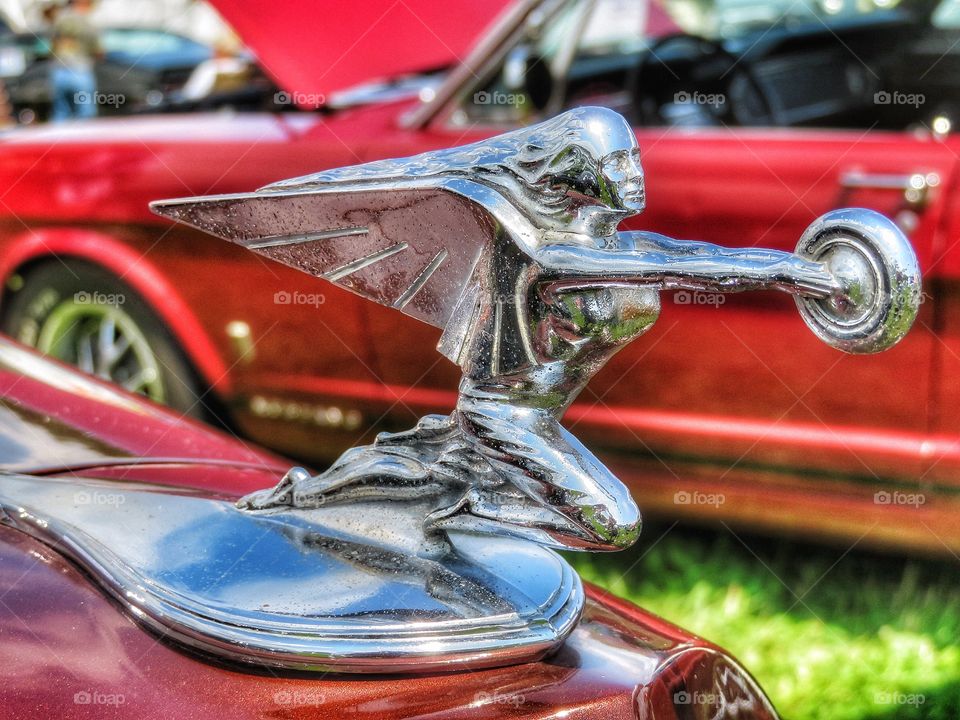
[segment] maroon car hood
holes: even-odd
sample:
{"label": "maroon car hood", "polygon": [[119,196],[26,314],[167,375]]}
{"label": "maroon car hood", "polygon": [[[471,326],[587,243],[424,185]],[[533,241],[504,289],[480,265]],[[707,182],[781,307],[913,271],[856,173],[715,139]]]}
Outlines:
{"label": "maroon car hood", "polygon": [[[251,447],[207,426],[185,418],[181,414],[139,398],[16,344],[7,338],[0,337],[0,471],[26,473],[73,473],[93,468],[166,465],[177,466],[200,464],[207,467],[246,468],[257,471],[267,478],[249,476],[253,487],[263,487],[284,472],[289,463],[265,451]],[[138,474],[124,474],[126,479],[146,479]],[[246,485],[229,488],[240,491],[246,489]],[[198,486],[209,487],[207,482]]]}
{"label": "maroon car hood", "polygon": [[261,65],[300,106],[316,106],[333,92],[369,80],[447,66],[461,60],[484,30],[508,4],[510,0],[445,0],[366,0],[362,2],[302,0],[212,0],[215,6],[257,56]]}

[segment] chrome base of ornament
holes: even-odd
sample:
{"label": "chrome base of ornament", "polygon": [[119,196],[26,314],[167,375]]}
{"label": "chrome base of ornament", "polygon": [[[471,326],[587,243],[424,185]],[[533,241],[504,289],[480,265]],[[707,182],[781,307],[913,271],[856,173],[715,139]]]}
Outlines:
{"label": "chrome base of ornament", "polygon": [[399,511],[396,503],[370,503],[304,512],[258,513],[236,509],[233,500],[159,486],[9,475],[3,478],[0,500],[3,522],[46,542],[76,562],[141,622],[166,639],[228,661],[295,670],[360,673],[415,673],[472,669],[535,661],[555,649],[574,628],[583,609],[584,595],[579,577],[559,555],[537,544],[517,539],[452,533],[435,539],[424,535],[415,501]]}

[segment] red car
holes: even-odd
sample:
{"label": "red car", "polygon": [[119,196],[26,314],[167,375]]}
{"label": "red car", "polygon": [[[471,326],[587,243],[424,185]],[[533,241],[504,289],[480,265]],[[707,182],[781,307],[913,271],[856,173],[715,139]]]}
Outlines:
{"label": "red car", "polygon": [[[34,538],[35,518],[9,502],[10,486],[48,488],[63,484],[72,494],[71,503],[123,526],[122,489],[149,488],[163,496],[234,498],[273,483],[290,464],[60,364],[0,338],[0,465],[6,477],[0,495],[0,569],[3,682],[0,692],[6,717],[131,717],[196,718],[198,714],[227,718],[297,717],[444,718],[545,717],[674,719],[705,713],[718,717],[734,707],[738,719],[775,720],[777,714],[749,674],[723,650],[596,588],[589,587],[583,618],[558,651],[543,661],[482,670],[413,675],[350,676],[287,671],[265,665],[250,670],[179,649],[169,633],[146,630],[143,593],[120,593],[115,603],[98,567],[87,575],[66,558],[76,547],[67,540],[49,545]],[[231,569],[215,565],[225,547],[207,546],[190,560],[215,569],[214,582],[229,581]],[[151,524],[178,528],[182,519],[157,513]]]}
{"label": "red car", "polygon": [[[0,143],[0,246],[3,328],[18,339],[196,417],[216,416],[240,433],[281,451],[322,463],[381,427],[405,427],[426,411],[443,411],[453,403],[458,372],[434,353],[438,332],[287,269],[269,266],[239,249],[151,217],[146,203],[159,198],[251,190],[269,182],[326,168],[466,143],[581,103],[609,105],[634,118],[647,178],[648,209],[633,226],[720,243],[792,249],[808,222],[835,206],[867,206],[895,218],[911,236],[926,280],[925,302],[915,331],[893,351],[868,358],[848,358],[820,344],[797,319],[791,302],[676,292],[651,335],[613,360],[566,417],[629,485],[646,512],[724,521],[904,548],[960,550],[957,485],[960,474],[960,405],[952,378],[960,368],[960,306],[954,298],[960,258],[954,247],[960,226],[957,180],[958,141],[948,132],[958,105],[956,29],[948,3],[920,2],[837,15],[804,13],[767,26],[725,20],[722,37],[698,36],[709,25],[665,14],[659,6],[578,0],[517,2],[483,35],[496,4],[372,3],[345,8],[221,0],[217,4],[281,86],[276,113],[212,114],[115,119],[11,132]],[[375,75],[387,79],[337,94],[347,86]]]}

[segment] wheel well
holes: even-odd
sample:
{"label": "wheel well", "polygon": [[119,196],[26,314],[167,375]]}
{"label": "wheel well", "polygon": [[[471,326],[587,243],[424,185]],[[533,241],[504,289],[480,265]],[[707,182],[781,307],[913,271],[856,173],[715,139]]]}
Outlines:
{"label": "wheel well", "polygon": [[190,372],[202,390],[201,398],[210,420],[226,429],[230,429],[232,425],[227,403],[205,374],[198,367],[190,347],[154,303],[150,301],[136,284],[118,275],[115,269],[83,255],[59,254],[33,257],[21,263],[6,274],[0,298],[0,322],[7,328],[10,319],[9,314],[13,299],[29,276],[45,268],[61,264],[68,268],[74,264],[85,266],[108,276],[141,302],[156,319],[179,349]]}
{"label": "wheel well", "polygon": [[221,397],[228,397],[232,393],[233,378],[222,354],[190,305],[183,299],[178,290],[158,268],[122,238],[99,230],[71,227],[37,227],[4,239],[0,248],[0,279],[5,283],[0,308],[0,319],[13,293],[9,285],[10,279],[34,270],[43,263],[74,261],[89,263],[116,277],[132,288],[156,317],[160,319],[197,370],[203,381]]}

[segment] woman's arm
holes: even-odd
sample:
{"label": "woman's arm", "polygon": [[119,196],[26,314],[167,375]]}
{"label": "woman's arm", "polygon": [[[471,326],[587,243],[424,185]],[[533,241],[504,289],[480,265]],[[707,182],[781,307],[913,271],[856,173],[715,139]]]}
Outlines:
{"label": "woman's arm", "polygon": [[554,271],[570,278],[580,276],[626,280],[659,285],[665,289],[682,289],[728,292],[761,289],[773,289],[815,297],[827,297],[841,289],[836,280],[823,264],[807,260],[786,252],[753,248],[735,249],[702,242],[674,240],[658,234],[643,232],[619,232],[614,247],[604,249],[572,243],[547,244],[536,251],[536,259],[547,272]]}

